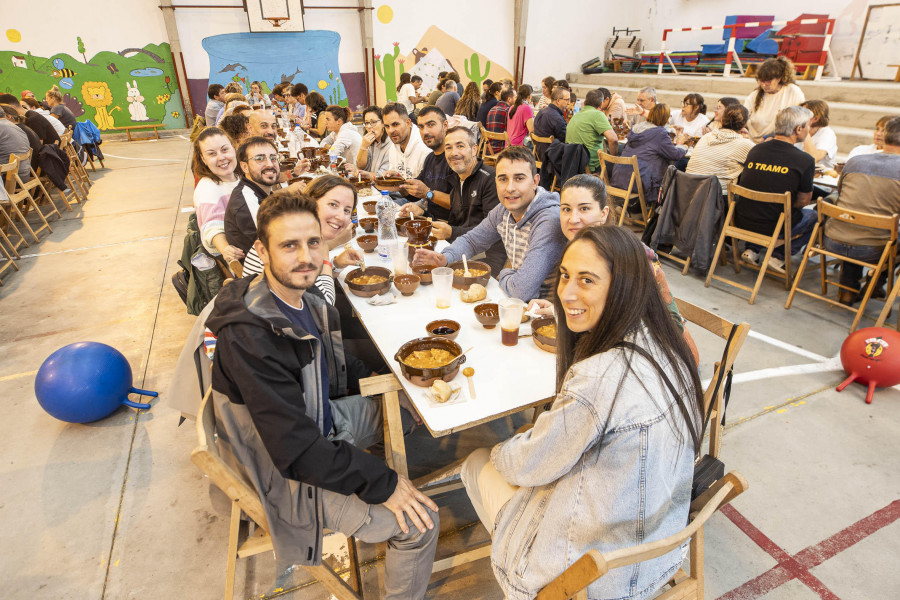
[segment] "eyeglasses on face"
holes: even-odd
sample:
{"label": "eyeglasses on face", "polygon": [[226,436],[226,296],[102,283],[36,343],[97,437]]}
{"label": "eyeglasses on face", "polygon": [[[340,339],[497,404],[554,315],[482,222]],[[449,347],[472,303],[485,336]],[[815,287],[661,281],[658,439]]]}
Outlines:
{"label": "eyeglasses on face", "polygon": [[374,126],[382,121],[375,120],[371,120],[373,121],[366,120],[365,122],[364,120],[364,125],[368,127]]}
{"label": "eyeglasses on face", "polygon": [[257,164],[263,164],[267,162],[275,163],[277,164],[279,158],[277,154],[270,154],[268,155],[261,154],[253,156],[249,159]]}

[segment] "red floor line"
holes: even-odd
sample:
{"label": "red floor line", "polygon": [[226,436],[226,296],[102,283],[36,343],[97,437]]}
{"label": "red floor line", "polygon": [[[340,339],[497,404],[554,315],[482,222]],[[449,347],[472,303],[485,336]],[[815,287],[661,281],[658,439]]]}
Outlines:
{"label": "red floor line", "polygon": [[812,574],[808,570],[821,564],[876,532],[900,519],[900,500],[896,500],[885,507],[851,525],[826,539],[791,556],[729,504],[721,509],[722,513],[749,537],[757,545],[778,561],[778,565],[720,597],[719,600],[749,600],[763,595],[795,578],[802,582],[824,600],[841,600],[826,585]]}

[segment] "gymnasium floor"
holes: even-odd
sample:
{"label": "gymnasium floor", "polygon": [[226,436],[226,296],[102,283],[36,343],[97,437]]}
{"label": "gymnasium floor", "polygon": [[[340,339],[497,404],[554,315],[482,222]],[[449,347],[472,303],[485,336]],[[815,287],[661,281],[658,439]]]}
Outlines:
{"label": "gymnasium floor", "polygon": [[[55,232],[23,252],[20,273],[6,272],[0,294],[0,390],[4,411],[0,432],[0,579],[5,599],[221,598],[223,590],[228,518],[221,505],[210,502],[207,482],[188,459],[196,440],[191,421],[178,427],[179,415],[166,404],[170,375],[192,321],[168,280],[175,270],[191,205],[192,177],[187,170],[188,140],[178,136],[157,141],[104,143],[108,169],[96,173],[89,201],[52,223]],[[722,454],[728,469],[738,470],[750,481],[749,491],[712,519],[706,531],[706,597],[732,599],[895,598],[900,587],[900,462],[900,390],[879,390],[872,405],[864,404],[864,389],[856,384],[839,394],[833,388],[844,376],[836,357],[852,316],[801,297],[789,312],[782,309],[786,293],[774,280],[765,282],[756,305],[750,306],[742,292],[716,285],[706,290],[699,278],[665,267],[674,294],[735,321],[747,320],[753,329],[739,357]],[[33,394],[34,376],[42,361],[60,346],[84,340],[103,342],[120,349],[131,362],[136,386],[161,392],[151,411],[139,413],[123,408],[105,420],[87,425],[69,425],[53,419],[39,408]],[[506,437],[526,419],[519,416],[436,441],[420,429],[408,441],[412,463],[412,476]],[[273,559],[262,556],[238,563],[237,597],[326,599],[330,595],[300,572],[276,584]],[[434,575],[428,598],[501,599],[486,559]],[[488,539],[462,490],[439,497],[443,535],[438,554]],[[372,598],[382,574],[382,548],[363,548],[366,586]],[[721,350],[715,340],[695,333],[708,377],[709,366]]]}

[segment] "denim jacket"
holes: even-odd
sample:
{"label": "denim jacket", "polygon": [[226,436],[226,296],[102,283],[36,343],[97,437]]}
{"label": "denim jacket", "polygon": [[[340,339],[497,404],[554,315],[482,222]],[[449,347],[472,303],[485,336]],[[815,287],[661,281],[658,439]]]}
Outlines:
{"label": "denim jacket", "polygon": [[[533,428],[493,448],[491,462],[506,480],[520,488],[497,515],[493,534],[492,567],[508,600],[527,600],[591,549],[606,552],[661,539],[680,531],[688,521],[694,454],[690,435],[675,401],[652,364],[632,351],[617,348],[579,362],[570,369],[550,411],[540,415]],[[649,598],[680,568],[687,546],[660,557],[631,566],[614,569],[588,588],[590,599]],[[675,371],[643,331],[632,340],[650,352],[668,375]],[[671,424],[670,411],[676,417],[677,429]]]}

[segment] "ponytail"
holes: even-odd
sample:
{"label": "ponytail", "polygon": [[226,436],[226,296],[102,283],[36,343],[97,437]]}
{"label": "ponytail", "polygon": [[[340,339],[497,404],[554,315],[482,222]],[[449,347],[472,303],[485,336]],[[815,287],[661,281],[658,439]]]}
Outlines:
{"label": "ponytail", "polygon": [[518,89],[516,98],[508,116],[513,117],[518,107],[526,102],[531,96],[533,91],[530,85],[522,84]]}

